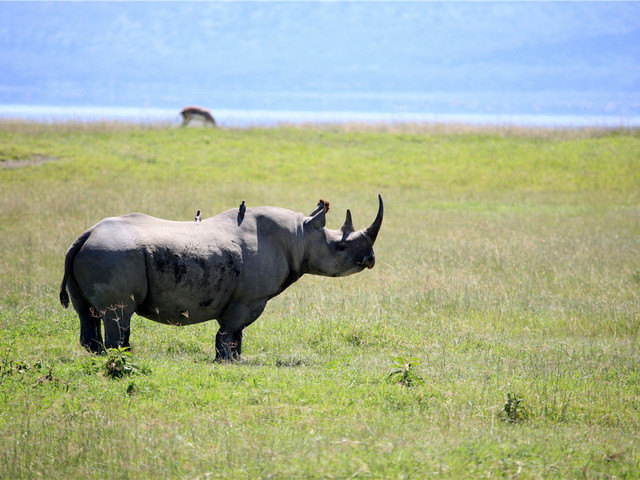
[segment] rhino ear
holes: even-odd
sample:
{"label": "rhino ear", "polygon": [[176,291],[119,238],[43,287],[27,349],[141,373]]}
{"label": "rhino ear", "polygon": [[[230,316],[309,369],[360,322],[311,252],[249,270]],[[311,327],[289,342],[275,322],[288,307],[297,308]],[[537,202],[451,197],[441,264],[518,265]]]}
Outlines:
{"label": "rhino ear", "polygon": [[309,217],[305,218],[303,223],[305,231],[308,231],[312,229],[319,229],[324,227],[326,223],[326,217],[325,212],[322,207],[319,211],[315,212],[315,214]]}
{"label": "rhino ear", "polygon": [[308,215],[311,217],[312,217],[318,214],[323,208],[321,204],[318,204],[314,210]]}
{"label": "rhino ear", "polygon": [[346,213],[346,217],[345,221],[340,230],[341,230],[343,234],[347,235],[355,231],[352,221],[351,213],[348,209]]}
{"label": "rhino ear", "polygon": [[330,202],[320,199],[316,207],[310,214],[310,216],[314,216],[322,209],[324,209],[326,215],[330,208]]}

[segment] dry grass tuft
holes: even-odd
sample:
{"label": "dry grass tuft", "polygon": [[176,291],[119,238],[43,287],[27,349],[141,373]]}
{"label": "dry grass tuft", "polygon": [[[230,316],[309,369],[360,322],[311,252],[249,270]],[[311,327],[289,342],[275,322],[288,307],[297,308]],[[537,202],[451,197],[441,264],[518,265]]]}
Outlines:
{"label": "dry grass tuft", "polygon": [[553,140],[566,140],[607,137],[613,135],[623,135],[640,136],[640,127],[601,127],[597,126],[583,127],[560,127],[526,126],[504,124],[500,125],[488,124],[477,124],[450,122],[329,122],[324,123],[306,122],[295,123],[281,122],[276,127],[295,128],[305,130],[328,131],[340,133],[382,133],[424,135],[440,135],[444,136],[461,135],[488,135],[504,137],[535,138]]}
{"label": "dry grass tuft", "polygon": [[[602,127],[598,126],[582,127],[557,127],[481,124],[450,122],[393,122],[282,122],[269,126],[252,125],[244,127],[217,127],[222,130],[257,130],[287,128],[293,128],[302,130],[325,131],[341,133],[383,133],[421,135],[440,135],[444,136],[461,135],[489,135],[501,137],[535,138],[551,140],[569,140],[623,135],[630,136],[640,136],[640,127]],[[24,133],[57,132],[119,132],[140,130],[144,131],[155,130],[174,129],[179,127],[174,123],[163,121],[153,121],[143,122],[108,120],[88,121],[74,120],[55,122],[43,122],[15,119],[0,119],[0,130]]]}

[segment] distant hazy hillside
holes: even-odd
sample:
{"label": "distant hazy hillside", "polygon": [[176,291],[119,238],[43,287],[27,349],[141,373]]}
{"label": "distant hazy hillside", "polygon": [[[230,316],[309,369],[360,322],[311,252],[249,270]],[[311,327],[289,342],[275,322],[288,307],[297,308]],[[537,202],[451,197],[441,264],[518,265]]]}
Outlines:
{"label": "distant hazy hillside", "polygon": [[168,104],[214,92],[305,92],[357,93],[370,92],[536,92],[543,91],[640,92],[640,3],[334,3],[118,3],[0,3],[0,101],[4,103],[71,103]]}

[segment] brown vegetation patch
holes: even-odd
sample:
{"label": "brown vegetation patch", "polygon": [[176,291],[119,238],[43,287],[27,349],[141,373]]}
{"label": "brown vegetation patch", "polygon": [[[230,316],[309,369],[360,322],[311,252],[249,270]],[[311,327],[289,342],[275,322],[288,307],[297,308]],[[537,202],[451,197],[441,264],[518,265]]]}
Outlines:
{"label": "brown vegetation patch", "polygon": [[5,169],[16,168],[39,165],[43,163],[59,160],[56,158],[45,155],[37,154],[31,157],[26,159],[14,160],[9,160],[0,158],[0,168]]}
{"label": "brown vegetation patch", "polygon": [[493,135],[503,137],[537,138],[555,140],[566,140],[603,137],[619,135],[625,135],[640,136],[640,127],[615,127],[602,126],[582,127],[536,126],[525,126],[505,124],[473,124],[450,122],[392,122],[373,122],[317,123],[309,122],[293,123],[281,122],[278,126],[293,128],[335,131],[340,133],[361,132],[426,135]]}

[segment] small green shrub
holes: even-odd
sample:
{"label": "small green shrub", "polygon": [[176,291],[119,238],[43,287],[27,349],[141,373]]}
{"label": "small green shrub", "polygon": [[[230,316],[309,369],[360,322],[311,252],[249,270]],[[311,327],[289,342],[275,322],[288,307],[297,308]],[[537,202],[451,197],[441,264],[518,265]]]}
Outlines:
{"label": "small green shrub", "polygon": [[107,359],[105,363],[105,375],[109,378],[117,379],[128,375],[139,374],[144,374],[148,373],[147,370],[131,362],[132,353],[125,348],[113,348],[107,350]]}
{"label": "small green shrub", "polygon": [[503,420],[509,423],[520,423],[524,421],[528,418],[528,413],[525,407],[523,396],[513,393],[508,393],[506,402],[504,405],[502,415]]}
{"label": "small green shrub", "polygon": [[16,373],[20,374],[21,373],[31,370],[31,368],[28,363],[21,361],[14,361],[10,359],[3,359],[0,363],[0,378],[11,376]]}
{"label": "small green shrub", "polygon": [[44,369],[44,363],[40,360],[31,365],[24,361],[17,361],[7,358],[0,360],[0,384],[6,378],[16,375],[20,376],[32,372],[38,372]]}
{"label": "small green shrub", "polygon": [[407,360],[404,358],[399,356],[392,359],[392,367],[394,370],[389,374],[388,378],[391,382],[399,384],[406,387],[410,387],[422,383],[423,379],[414,371],[414,367],[421,364],[420,359],[413,357]]}
{"label": "small green shrub", "polygon": [[134,382],[131,382],[128,386],[126,390],[126,394],[130,396],[132,396],[136,394],[138,390],[138,389]]}

